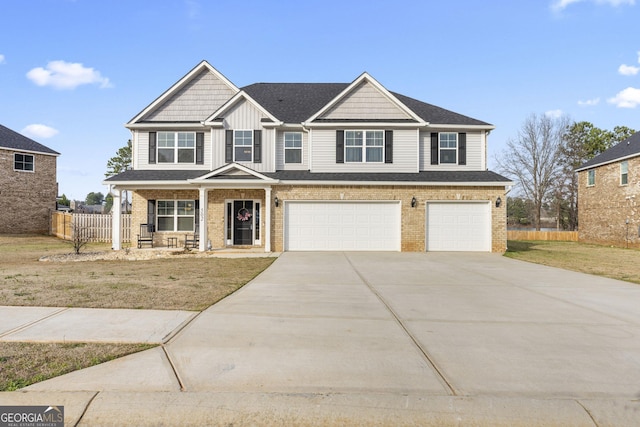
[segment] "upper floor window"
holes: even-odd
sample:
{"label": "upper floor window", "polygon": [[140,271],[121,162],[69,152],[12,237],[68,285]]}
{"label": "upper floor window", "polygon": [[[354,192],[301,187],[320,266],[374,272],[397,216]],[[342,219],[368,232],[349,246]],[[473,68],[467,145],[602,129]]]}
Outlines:
{"label": "upper floor window", "polygon": [[595,184],[595,169],[590,169],[592,170],[588,170],[587,179],[587,186],[594,186]]}
{"label": "upper floor window", "polygon": [[380,163],[384,161],[384,131],[345,131],[345,162],[371,162]]}
{"label": "upper floor window", "polygon": [[452,164],[457,164],[458,133],[439,133],[439,160],[441,164],[445,163]]}
{"label": "upper floor window", "polygon": [[623,185],[627,185],[628,183],[628,163],[627,161],[623,161],[620,165],[620,184]]}
{"label": "upper floor window", "polygon": [[252,161],[253,147],[253,131],[249,130],[235,130],[234,133],[234,161],[243,161],[250,162]]}
{"label": "upper floor window", "polygon": [[157,132],[157,155],[158,163],[195,163],[196,136],[194,132]]}
{"label": "upper floor window", "polygon": [[34,155],[14,153],[14,170],[21,171],[27,171],[34,172]]}
{"label": "upper floor window", "polygon": [[284,132],[284,151],[285,163],[302,163],[302,133],[298,132]]}
{"label": "upper floor window", "polygon": [[195,227],[196,205],[194,200],[157,200],[157,231],[194,231]]}

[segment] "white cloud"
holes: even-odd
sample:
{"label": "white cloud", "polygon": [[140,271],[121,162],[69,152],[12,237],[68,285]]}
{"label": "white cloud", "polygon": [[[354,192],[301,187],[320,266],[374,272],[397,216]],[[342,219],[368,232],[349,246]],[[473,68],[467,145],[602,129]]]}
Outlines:
{"label": "white cloud", "polygon": [[615,105],[620,108],[634,108],[640,105],[640,89],[629,87],[620,92],[614,97],[607,100],[607,102]]}
{"label": "white cloud", "polygon": [[627,76],[631,76],[636,75],[640,72],[640,67],[631,66],[623,64],[620,66],[618,70],[619,74]]}
{"label": "white cloud", "polygon": [[545,115],[551,118],[559,118],[563,116],[564,114],[564,113],[561,109],[557,109],[555,110],[550,110],[546,112],[545,111]]}
{"label": "white cloud", "polygon": [[23,135],[33,138],[49,138],[54,136],[60,132],[56,129],[42,124],[32,124],[25,127],[21,132]]}
{"label": "white cloud", "polygon": [[615,7],[623,5],[634,5],[636,0],[554,0],[551,5],[551,9],[554,11],[559,12],[567,8],[569,5],[580,2],[589,1],[593,3],[600,4],[609,5]]}
{"label": "white cloud", "polygon": [[2,54],[0,54],[0,64],[6,63],[5,62],[5,56]]}
{"label": "white cloud", "polygon": [[592,98],[594,99],[589,99],[585,101],[579,100],[578,103],[579,106],[594,106],[599,104],[600,100],[600,98]]}
{"label": "white cloud", "polygon": [[99,84],[101,88],[113,87],[108,78],[102,77],[100,73],[92,68],[85,67],[80,63],[69,63],[61,60],[49,62],[46,68],[38,67],[31,70],[27,73],[27,77],[38,86],[51,86],[57,89],[73,89],[80,85],[89,84]]}

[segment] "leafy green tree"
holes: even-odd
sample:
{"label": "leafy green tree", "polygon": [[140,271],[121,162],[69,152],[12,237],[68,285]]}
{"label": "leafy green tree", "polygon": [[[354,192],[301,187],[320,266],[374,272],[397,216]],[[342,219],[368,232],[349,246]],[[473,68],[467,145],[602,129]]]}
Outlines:
{"label": "leafy green tree", "polygon": [[105,214],[110,213],[113,206],[113,197],[111,194],[107,194],[107,195],[105,198],[105,203],[104,212]]}
{"label": "leafy green tree", "polygon": [[512,226],[527,225],[532,223],[533,213],[533,205],[530,200],[519,197],[507,197],[507,217],[508,225]]}
{"label": "leafy green tree", "polygon": [[86,196],[85,203],[88,205],[99,205],[103,203],[104,199],[104,195],[100,192],[94,193],[96,192],[91,192]]}
{"label": "leafy green tree", "polygon": [[[128,139],[127,145],[118,149],[115,156],[108,160],[107,165],[107,171],[105,175],[107,178],[121,173],[131,168],[132,164],[132,141]],[[128,199],[128,192],[124,191],[124,204],[127,208],[129,206]],[[109,206],[109,213],[113,204],[113,199]]]}
{"label": "leafy green tree", "polygon": [[62,206],[66,206],[69,207],[70,205],[70,201],[65,194],[61,194],[63,195],[58,199],[58,205]]}

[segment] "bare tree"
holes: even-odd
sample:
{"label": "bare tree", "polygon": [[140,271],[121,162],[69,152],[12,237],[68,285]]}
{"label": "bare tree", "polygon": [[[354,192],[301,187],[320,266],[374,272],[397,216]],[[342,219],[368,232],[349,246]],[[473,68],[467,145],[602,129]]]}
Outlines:
{"label": "bare tree", "polygon": [[516,181],[523,196],[533,202],[534,212],[534,223],[536,230],[540,230],[540,224],[543,202],[552,195],[556,182],[560,178],[561,168],[559,161],[562,139],[570,122],[569,118],[564,116],[556,118],[545,115],[532,114],[526,119],[518,133],[518,137],[507,140],[507,147],[502,153],[501,157],[496,158],[499,170]]}

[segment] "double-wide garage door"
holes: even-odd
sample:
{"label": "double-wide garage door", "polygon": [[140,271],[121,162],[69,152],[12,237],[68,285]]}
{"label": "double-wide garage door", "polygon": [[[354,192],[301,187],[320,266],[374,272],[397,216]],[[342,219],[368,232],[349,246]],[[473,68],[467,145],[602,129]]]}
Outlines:
{"label": "double-wide garage door", "polygon": [[293,201],[285,203],[284,249],[288,251],[352,251],[399,251],[401,238],[400,215],[400,202],[354,202],[350,201],[322,202],[301,202]]}
{"label": "double-wide garage door", "polygon": [[427,251],[491,251],[491,206],[489,202],[427,202]]}

